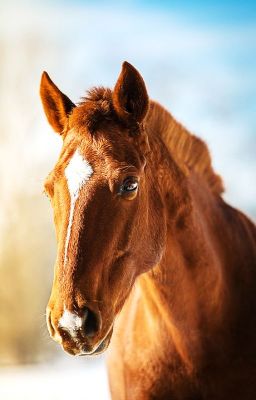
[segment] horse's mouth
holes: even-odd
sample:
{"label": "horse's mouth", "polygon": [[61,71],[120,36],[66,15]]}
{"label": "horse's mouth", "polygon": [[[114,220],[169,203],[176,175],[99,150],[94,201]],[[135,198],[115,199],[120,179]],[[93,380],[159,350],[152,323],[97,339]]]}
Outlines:
{"label": "horse's mouth", "polygon": [[98,355],[102,353],[107,350],[108,346],[109,346],[113,331],[113,327],[111,327],[107,334],[105,336],[96,346],[92,347],[87,344],[86,344],[81,341],[73,341],[72,340],[73,344],[70,344],[70,342],[62,342],[62,346],[64,350],[68,353],[72,355],[79,356],[93,356]]}

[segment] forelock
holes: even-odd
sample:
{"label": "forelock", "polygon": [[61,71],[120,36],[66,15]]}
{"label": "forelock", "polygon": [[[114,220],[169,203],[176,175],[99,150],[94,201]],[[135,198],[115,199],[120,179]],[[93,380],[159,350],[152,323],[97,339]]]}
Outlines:
{"label": "forelock", "polygon": [[86,93],[86,96],[82,97],[81,101],[80,101],[70,117],[70,122],[72,126],[78,131],[82,131],[85,129],[87,129],[91,135],[98,129],[106,122],[116,121],[116,117],[113,109],[112,102],[112,93],[110,89],[102,87],[96,87],[98,88],[93,88]]}
{"label": "forelock", "polygon": [[74,109],[69,119],[69,122],[72,128],[79,132],[84,133],[86,131],[92,135],[98,130],[104,127],[108,128],[111,124],[118,125],[123,129],[129,130],[130,135],[136,135],[140,133],[143,125],[131,120],[128,122],[121,120],[117,115],[114,109],[112,99],[112,92],[109,88],[99,87],[95,87],[89,90]]}

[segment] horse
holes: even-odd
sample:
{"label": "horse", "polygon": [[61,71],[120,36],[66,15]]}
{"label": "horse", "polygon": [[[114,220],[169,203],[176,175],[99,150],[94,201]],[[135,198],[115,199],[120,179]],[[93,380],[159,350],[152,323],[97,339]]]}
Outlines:
{"label": "horse", "polygon": [[47,324],[50,335],[70,355],[98,355],[109,347],[107,359],[111,395],[113,400],[239,400],[256,400],[256,227],[248,217],[225,202],[222,196],[224,189],[221,177],[214,172],[208,147],[203,141],[188,131],[162,106],[149,98],[143,78],[131,64],[125,61],[113,90],[102,87],[92,88],[76,106],[51,80],[46,72],[42,74],[40,93],[45,114],[51,126],[63,138],[63,146],[57,163],[46,179],[44,187],[53,207],[57,241],[57,252],[52,290],[47,308]]}

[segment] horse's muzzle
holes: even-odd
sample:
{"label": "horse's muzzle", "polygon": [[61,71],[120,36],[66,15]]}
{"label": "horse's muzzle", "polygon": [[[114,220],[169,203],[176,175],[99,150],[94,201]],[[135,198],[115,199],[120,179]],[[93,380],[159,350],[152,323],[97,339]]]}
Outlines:
{"label": "horse's muzzle", "polygon": [[102,322],[100,313],[93,311],[87,307],[79,312],[72,312],[66,309],[64,309],[61,317],[57,319],[53,317],[52,311],[48,308],[47,311],[47,324],[50,335],[57,343],[61,344],[64,350],[70,354],[75,355],[94,355],[102,353],[108,347],[112,333],[112,326],[105,335],[102,331]]}

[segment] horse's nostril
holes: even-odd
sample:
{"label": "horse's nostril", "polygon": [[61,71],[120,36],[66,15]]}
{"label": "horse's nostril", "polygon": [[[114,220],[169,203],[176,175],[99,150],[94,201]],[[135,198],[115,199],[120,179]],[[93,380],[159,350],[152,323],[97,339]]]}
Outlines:
{"label": "horse's nostril", "polygon": [[91,337],[95,336],[99,329],[99,327],[100,323],[99,318],[95,312],[86,307],[85,310],[86,317],[85,318],[84,327],[84,331],[86,336]]}

